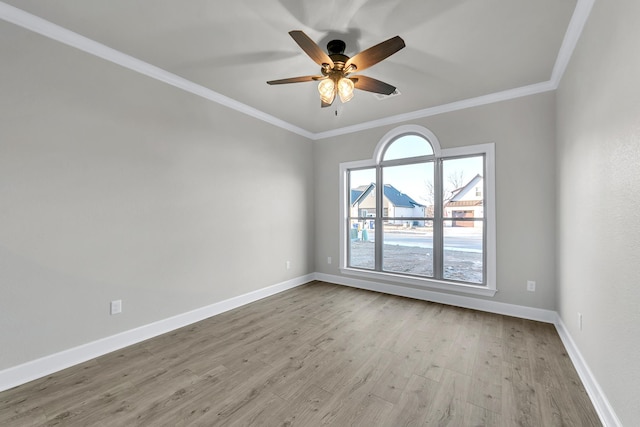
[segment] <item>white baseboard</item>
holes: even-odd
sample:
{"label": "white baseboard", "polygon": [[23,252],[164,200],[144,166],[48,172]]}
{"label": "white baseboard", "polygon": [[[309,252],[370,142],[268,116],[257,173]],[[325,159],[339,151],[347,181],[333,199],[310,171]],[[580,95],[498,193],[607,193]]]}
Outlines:
{"label": "white baseboard", "polygon": [[314,277],[318,280],[379,292],[434,302],[488,312],[516,317],[548,323],[554,323],[558,316],[555,311],[510,304],[493,301],[477,298],[408,287],[400,285],[386,284],[348,277],[320,273],[316,273]]}
{"label": "white baseboard", "polygon": [[379,292],[511,316],[554,324],[604,426],[609,427],[621,427],[622,425],[606,397],[575,344],[558,314],[554,311],[503,303],[476,298],[382,283],[321,273],[312,273],[194,310],[95,341],[0,371],[0,391],[6,390],[100,356],[188,325],[312,281],[317,280]]}
{"label": "white baseboard", "polygon": [[0,371],[0,391],[6,390],[100,356],[191,324],[278,293],[304,284],[314,280],[315,274],[308,274],[255,291],[235,297],[146,325],[53,354],[13,367]]}
{"label": "white baseboard", "polygon": [[564,324],[556,311],[528,307],[451,294],[441,293],[427,290],[411,288],[398,285],[385,284],[354,278],[319,273],[315,273],[315,279],[332,283],[395,295],[407,297],[505,315],[554,324],[563,343],[575,367],[601,421],[605,427],[623,427],[609,402],[579,351]]}
{"label": "white baseboard", "polygon": [[622,424],[618,418],[600,386],[577,347],[560,316],[558,314],[555,324],[558,333],[570,357],[599,417],[602,423],[606,427],[622,427]]}

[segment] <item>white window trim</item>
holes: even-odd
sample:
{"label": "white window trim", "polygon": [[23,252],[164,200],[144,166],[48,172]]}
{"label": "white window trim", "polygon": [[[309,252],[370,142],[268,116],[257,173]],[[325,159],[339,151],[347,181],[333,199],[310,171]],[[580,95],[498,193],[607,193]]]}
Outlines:
{"label": "white window trim", "polygon": [[[405,125],[394,129],[386,134],[377,145],[372,159],[341,163],[339,167],[340,171],[340,262],[340,270],[341,274],[356,276],[374,280],[380,280],[428,289],[452,291],[460,293],[487,296],[494,296],[497,291],[496,281],[496,220],[495,197],[495,143],[478,144],[469,146],[441,149],[437,137],[428,129],[414,125]],[[381,159],[384,149],[390,141],[399,136],[411,133],[421,135],[431,142],[436,157],[449,157],[485,154],[485,179],[486,192],[484,196],[486,225],[486,285],[476,285],[464,283],[451,282],[427,278],[408,276],[386,272],[368,271],[347,267],[347,256],[346,219],[348,215],[347,196],[348,192],[346,174],[347,170],[361,168],[376,167]]]}

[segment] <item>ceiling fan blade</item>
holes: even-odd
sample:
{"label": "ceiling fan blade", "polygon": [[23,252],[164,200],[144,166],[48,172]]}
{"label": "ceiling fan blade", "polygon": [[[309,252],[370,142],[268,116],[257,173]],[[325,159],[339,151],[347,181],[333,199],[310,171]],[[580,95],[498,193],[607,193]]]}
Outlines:
{"label": "ceiling fan blade", "polygon": [[298,30],[294,30],[289,32],[290,35],[308,56],[316,63],[321,66],[328,64],[333,69],[334,64],[330,57],[310,38],[302,31]]}
{"label": "ceiling fan blade", "polygon": [[370,77],[364,76],[358,76],[350,78],[354,83],[355,88],[360,90],[377,93],[388,95],[391,95],[397,88],[379,80]]}
{"label": "ceiling fan blade", "polygon": [[283,79],[267,81],[267,84],[274,85],[281,84],[296,83],[301,82],[316,81],[321,79],[325,76],[302,76],[298,77],[288,78]]}
{"label": "ceiling fan blade", "polygon": [[344,68],[347,69],[352,64],[356,66],[357,71],[361,71],[374,65],[395,53],[405,47],[405,42],[401,37],[396,36],[367,49],[359,53],[352,57],[345,63]]}

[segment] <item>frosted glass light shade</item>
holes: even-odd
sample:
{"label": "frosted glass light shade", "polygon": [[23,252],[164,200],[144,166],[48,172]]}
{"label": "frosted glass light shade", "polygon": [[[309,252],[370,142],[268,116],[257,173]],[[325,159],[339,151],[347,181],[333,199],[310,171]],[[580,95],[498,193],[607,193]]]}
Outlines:
{"label": "frosted glass light shade", "polygon": [[322,101],[328,104],[332,103],[335,96],[335,85],[334,81],[330,78],[325,79],[320,81],[318,85],[318,90]]}
{"label": "frosted glass light shade", "polygon": [[338,92],[340,99],[343,103],[347,102],[353,98],[354,94],[354,85],[353,81],[347,78],[341,78],[338,83]]}

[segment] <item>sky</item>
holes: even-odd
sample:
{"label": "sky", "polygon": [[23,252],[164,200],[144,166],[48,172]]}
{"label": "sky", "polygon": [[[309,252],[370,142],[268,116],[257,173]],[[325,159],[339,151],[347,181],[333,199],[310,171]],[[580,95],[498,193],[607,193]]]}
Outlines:
{"label": "sky", "polygon": [[[408,195],[416,201],[423,204],[429,204],[428,182],[433,182],[433,162],[416,164],[387,167],[383,168],[383,179],[385,184],[390,184],[400,191]],[[483,175],[483,164],[481,156],[451,159],[443,161],[443,173],[445,190],[454,190],[452,181],[457,181],[460,186],[465,184],[478,174]],[[384,155],[384,160],[388,160],[434,154],[431,147],[426,140],[418,136],[408,135],[396,140],[389,146]],[[351,171],[351,188],[369,184],[375,181],[375,168]]]}

